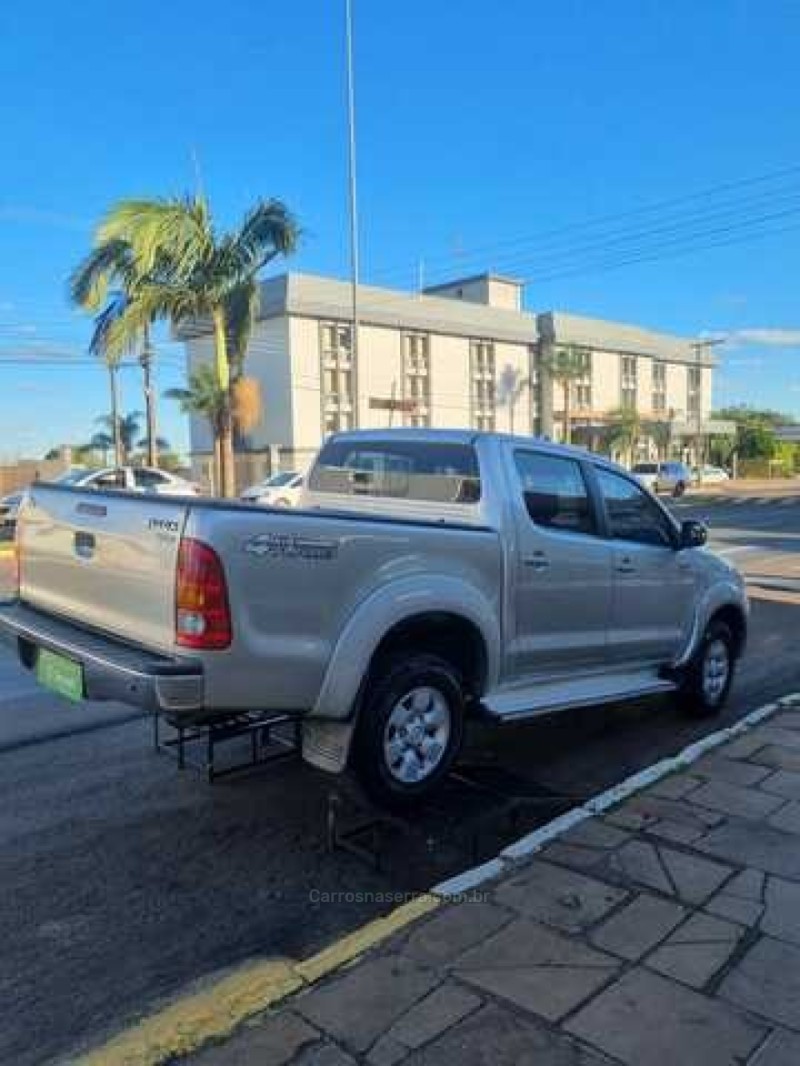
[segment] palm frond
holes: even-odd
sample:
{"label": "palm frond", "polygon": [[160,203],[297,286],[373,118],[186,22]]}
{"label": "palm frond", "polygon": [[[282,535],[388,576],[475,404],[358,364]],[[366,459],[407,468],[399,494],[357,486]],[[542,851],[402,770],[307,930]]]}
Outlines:
{"label": "palm frond", "polygon": [[238,232],[228,235],[243,272],[251,274],[261,269],[265,264],[278,255],[290,255],[296,250],[301,232],[296,219],[283,202],[277,199],[259,200],[246,215]]}
{"label": "palm frond", "polygon": [[68,280],[68,294],[71,301],[81,307],[91,311],[97,310],[107,298],[110,287],[116,284],[129,289],[135,281],[135,272],[132,251],[126,241],[115,239],[98,244],[74,269]]}
{"label": "palm frond", "polygon": [[226,325],[226,332],[228,343],[228,353],[233,379],[241,376],[251,334],[260,306],[260,293],[258,283],[252,277],[230,289],[223,301]]}
{"label": "palm frond", "polygon": [[125,241],[131,246],[139,271],[146,276],[165,267],[173,277],[185,279],[195,273],[214,252],[214,237],[206,201],[202,197],[122,201],[113,208],[98,228],[98,238],[101,242],[118,239]]}

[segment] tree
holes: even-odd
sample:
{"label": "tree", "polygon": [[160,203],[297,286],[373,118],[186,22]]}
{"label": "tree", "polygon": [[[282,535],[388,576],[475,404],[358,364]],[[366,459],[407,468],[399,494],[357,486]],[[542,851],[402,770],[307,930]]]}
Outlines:
{"label": "tree", "polygon": [[555,349],[545,364],[552,380],[561,386],[563,398],[563,442],[571,443],[572,432],[571,419],[571,391],[573,382],[587,373],[586,354],[580,349],[571,345]]}
{"label": "tree", "polygon": [[656,419],[646,423],[644,428],[646,433],[651,437],[656,446],[657,457],[661,460],[666,460],[669,456],[669,450],[672,439],[672,427],[670,421],[666,420]]}
{"label": "tree", "polygon": [[86,310],[95,311],[105,304],[104,314],[113,314],[117,324],[113,331],[106,329],[102,354],[108,364],[109,360],[119,361],[124,354],[138,349],[139,361],[143,371],[145,408],[148,431],[147,464],[153,466],[158,465],[155,395],[153,384],[154,350],[151,341],[151,325],[155,319],[132,322],[125,329],[123,313],[130,304],[136,300],[139,292],[149,279],[140,272],[132,247],[126,241],[118,239],[96,240],[95,246],[73,271],[69,281],[69,294],[72,302]]}
{"label": "tree", "polygon": [[610,423],[607,430],[606,439],[609,449],[617,447],[624,453],[628,467],[633,465],[635,446],[642,432],[643,425],[639,413],[634,407],[623,406],[610,413]]}
{"label": "tree", "polygon": [[183,414],[200,416],[209,422],[214,443],[215,472],[218,477],[220,468],[219,453],[222,430],[229,401],[225,390],[219,385],[215,368],[208,364],[201,364],[189,373],[188,387],[168,389],[164,394],[165,398],[177,401]]}
{"label": "tree", "polygon": [[238,231],[217,233],[205,197],[197,196],[180,199],[122,201],[110,213],[98,230],[100,242],[123,241],[130,247],[138,275],[142,279],[116,327],[120,336],[130,336],[146,324],[161,319],[174,323],[211,321],[214,340],[216,382],[223,400],[216,427],[220,488],[223,495],[234,495],[233,430],[231,383],[241,377],[248,341],[258,310],[258,274],[267,263],[279,256],[293,253],[300,235],[295,219],[283,203],[277,200],[259,201],[248,213]]}
{"label": "tree", "polygon": [[[121,462],[117,462],[117,465],[128,464],[141,432],[142,413],[137,411],[123,416],[116,416],[116,423],[121,455]],[[102,443],[105,439],[110,442],[111,438],[109,433],[96,433],[90,443],[99,450],[104,450],[108,447]],[[115,424],[115,417],[113,413],[109,415],[103,415],[96,420],[98,424],[104,426],[113,433]]]}
{"label": "tree", "polygon": [[792,417],[770,409],[758,409],[742,404],[723,409],[714,413],[714,418],[734,422],[736,426],[736,435],[735,450],[739,459],[771,459],[776,455],[777,443],[774,430],[777,426],[792,422]]}

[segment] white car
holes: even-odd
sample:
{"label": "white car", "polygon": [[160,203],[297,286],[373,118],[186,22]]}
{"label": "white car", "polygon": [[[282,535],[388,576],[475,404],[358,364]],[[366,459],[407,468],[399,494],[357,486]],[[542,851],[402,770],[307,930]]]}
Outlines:
{"label": "white car", "polygon": [[726,482],[730,480],[730,476],[726,470],[720,467],[707,465],[701,468],[697,469],[695,473],[697,482],[701,484],[717,484]]}
{"label": "white car", "polygon": [[638,481],[652,492],[657,493],[669,493],[676,498],[682,496],[692,481],[692,473],[685,464],[676,461],[637,463],[631,471]]}
{"label": "white car", "polygon": [[115,488],[132,491],[162,495],[198,495],[200,491],[197,485],[165,470],[143,466],[123,466],[99,469],[73,468],[53,480],[58,484],[91,488]]}
{"label": "white car", "polygon": [[274,507],[293,507],[297,505],[303,486],[303,475],[297,472],[279,472],[247,489],[240,495],[243,501]]}

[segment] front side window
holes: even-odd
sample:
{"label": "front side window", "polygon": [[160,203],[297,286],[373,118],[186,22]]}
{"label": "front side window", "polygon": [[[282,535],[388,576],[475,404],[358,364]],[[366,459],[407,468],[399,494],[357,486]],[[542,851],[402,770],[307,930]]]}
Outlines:
{"label": "front side window", "polygon": [[596,530],[594,515],[580,463],[572,459],[535,452],[518,451],[515,456],[516,467],[520,480],[526,509],[532,521],[538,526],[564,532],[594,534]]}
{"label": "front side window", "polygon": [[654,501],[636,484],[628,479],[611,471],[600,468],[596,471],[606,510],[611,538],[664,547],[673,547],[673,528],[669,520]]}
{"label": "front side window", "polygon": [[474,448],[467,444],[407,441],[359,440],[335,439],[324,445],[309,479],[311,491],[445,503],[476,503],[480,498],[481,488],[478,461]]}

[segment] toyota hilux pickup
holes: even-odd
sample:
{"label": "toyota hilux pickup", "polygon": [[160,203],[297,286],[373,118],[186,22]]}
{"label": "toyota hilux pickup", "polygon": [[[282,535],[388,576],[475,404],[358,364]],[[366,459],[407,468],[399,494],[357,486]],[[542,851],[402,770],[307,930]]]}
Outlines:
{"label": "toyota hilux pickup", "polygon": [[686,711],[709,716],[723,708],[745,640],[749,605],[737,570],[705,548],[706,528],[694,520],[681,523],[628,472],[599,456],[533,438],[467,431],[397,429],[338,433],[327,439],[310,471],[299,509],[255,509],[241,502],[136,495],[36,483],[23,503],[17,530],[19,582],[17,599],[0,607],[0,632],[44,685],[74,700],[116,700],[150,709],[174,722],[200,723],[243,710],[277,711],[301,718],[303,755],[310,763],[334,773],[352,767],[372,797],[389,806],[410,805],[437,787],[457,757],[468,715],[479,714],[504,724],[570,708],[673,692]]}

